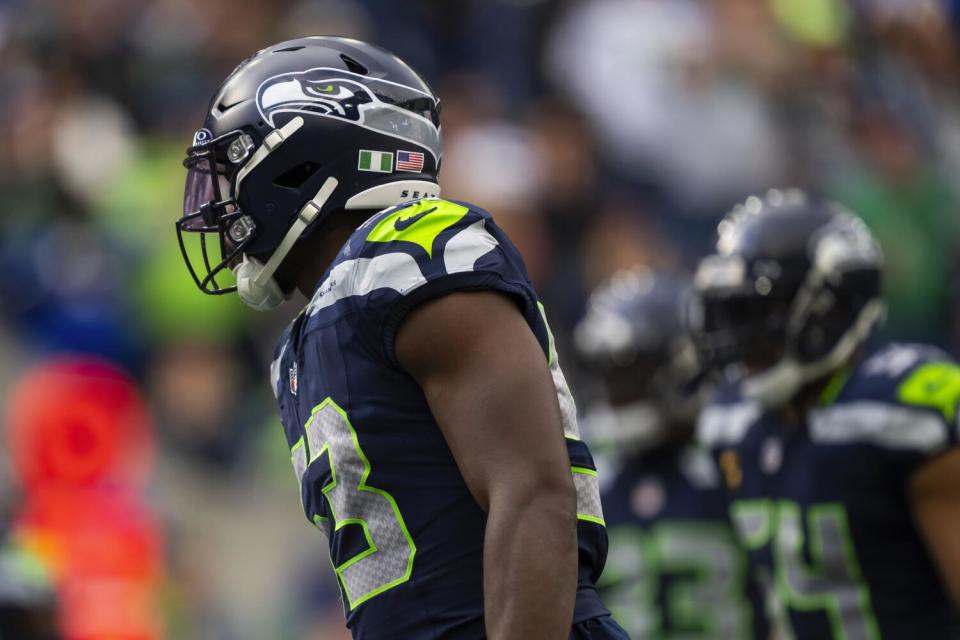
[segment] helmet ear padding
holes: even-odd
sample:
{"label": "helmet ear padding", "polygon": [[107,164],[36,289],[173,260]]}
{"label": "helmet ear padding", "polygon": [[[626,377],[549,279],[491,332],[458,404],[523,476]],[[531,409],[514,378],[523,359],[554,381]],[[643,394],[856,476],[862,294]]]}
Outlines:
{"label": "helmet ear padding", "polygon": [[271,255],[266,264],[245,254],[242,263],[235,268],[238,295],[249,306],[260,311],[270,310],[280,305],[287,297],[282,291],[273,275],[299,239],[304,231],[318,216],[338,185],[338,181],[330,176],[321,187],[316,196],[305,204],[280,243]]}
{"label": "helmet ear padding", "polygon": [[814,362],[825,358],[862,317],[864,310],[880,295],[882,252],[863,222],[848,213],[840,212],[835,219],[813,234],[810,239],[811,266],[804,284],[796,293],[788,327],[788,351],[798,362]]}

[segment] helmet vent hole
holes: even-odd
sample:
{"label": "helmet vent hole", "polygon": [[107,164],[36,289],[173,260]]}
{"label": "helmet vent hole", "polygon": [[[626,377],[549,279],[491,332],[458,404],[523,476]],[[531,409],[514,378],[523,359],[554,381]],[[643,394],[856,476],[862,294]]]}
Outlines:
{"label": "helmet vent hole", "polygon": [[340,57],[351,72],[362,75],[366,75],[370,72],[367,68],[357,61],[345,54],[341,54]]}
{"label": "helmet vent hole", "polygon": [[301,45],[299,46],[293,46],[281,49],[276,50],[272,53],[291,52],[297,51],[299,50],[304,48],[305,47]]}
{"label": "helmet vent hole", "polygon": [[306,161],[291,168],[275,178],[273,182],[276,186],[293,189],[299,188],[319,171],[321,164],[310,161]]}

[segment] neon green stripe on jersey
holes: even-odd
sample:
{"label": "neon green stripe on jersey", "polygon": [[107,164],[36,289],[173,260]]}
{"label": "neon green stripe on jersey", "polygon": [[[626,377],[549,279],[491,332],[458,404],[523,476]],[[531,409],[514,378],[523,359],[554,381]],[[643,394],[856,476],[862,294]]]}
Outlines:
{"label": "neon green stripe on jersey", "polygon": [[600,499],[598,479],[596,470],[584,467],[571,466],[577,497],[577,519],[594,523],[605,527]]}
{"label": "neon green stripe on jersey", "polygon": [[462,219],[470,211],[466,207],[438,199],[423,199],[410,206],[386,216],[371,230],[366,239],[370,242],[390,242],[401,241],[414,243],[423,248],[432,259],[433,246],[438,235],[443,231]]}
{"label": "neon green stripe on jersey", "polygon": [[537,305],[546,328],[548,336],[548,366],[552,366],[554,362],[556,353],[554,338],[552,331],[547,321],[545,308],[543,304],[538,301]]}

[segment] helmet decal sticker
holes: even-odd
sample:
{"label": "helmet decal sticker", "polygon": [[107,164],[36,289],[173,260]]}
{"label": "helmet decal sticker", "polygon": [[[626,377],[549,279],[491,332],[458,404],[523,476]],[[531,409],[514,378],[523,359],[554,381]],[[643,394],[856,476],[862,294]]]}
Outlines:
{"label": "helmet decal sticker", "polygon": [[384,173],[389,173],[393,172],[394,162],[394,157],[393,153],[380,151],[360,149],[358,157],[358,170],[362,171]]}
{"label": "helmet decal sticker", "polygon": [[397,150],[396,155],[397,159],[396,166],[396,170],[400,171],[418,173],[422,171],[424,167],[424,153],[402,150]]}
{"label": "helmet decal sticker", "polygon": [[276,126],[273,118],[276,113],[289,112],[313,113],[337,117],[356,122],[361,120],[358,108],[360,104],[374,102],[378,99],[361,83],[350,80],[325,76],[310,77],[310,71],[302,74],[288,74],[268,80],[258,89],[257,102],[261,114],[272,126]]}
{"label": "helmet decal sticker", "polygon": [[201,128],[195,132],[193,137],[192,146],[197,146],[208,143],[214,138],[210,130],[206,128]]}

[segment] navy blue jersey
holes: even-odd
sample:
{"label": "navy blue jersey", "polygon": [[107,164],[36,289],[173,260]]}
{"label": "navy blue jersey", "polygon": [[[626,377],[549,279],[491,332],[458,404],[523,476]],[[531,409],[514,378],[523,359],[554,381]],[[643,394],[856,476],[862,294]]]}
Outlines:
{"label": "navy blue jersey", "polygon": [[648,453],[625,462],[612,484],[601,494],[610,541],[608,564],[599,585],[603,600],[634,640],[653,638],[717,639],[739,640],[768,638],[758,589],[749,581],[746,558],[728,517],[727,502],[716,467],[706,452],[691,445]]}
{"label": "navy blue jersey", "polygon": [[283,334],[272,369],[272,378],[306,516],[326,534],[333,564],[341,587],[349,629],[363,638],[483,638],[483,547],[486,516],[470,494],[422,392],[411,376],[399,366],[393,347],[396,330],[408,311],[425,301],[458,290],[495,290],[513,298],[545,351],[557,390],[578,501],[580,572],[574,623],[607,614],[593,588],[605,561],[607,546],[595,467],[587,446],[580,440],[572,397],[558,365],[550,331],[518,252],[487,213],[467,204],[429,198],[377,213],[352,235],[329,268],[308,306]]}
{"label": "navy blue jersey", "polygon": [[960,398],[960,370],[938,349],[914,345],[892,345],[831,380],[818,404],[803,417],[790,421],[784,412],[763,412],[757,405],[743,400],[734,388],[725,390],[700,418],[699,437],[714,451],[732,498],[731,512],[753,567],[768,587],[784,637],[803,639],[960,638],[960,626],[926,546],[911,516],[908,486],[912,474],[934,456],[957,444],[957,403]]}

